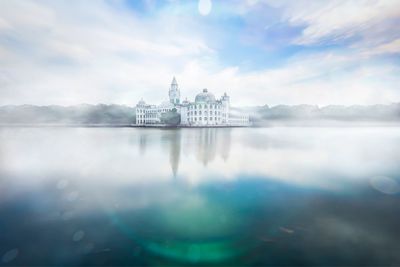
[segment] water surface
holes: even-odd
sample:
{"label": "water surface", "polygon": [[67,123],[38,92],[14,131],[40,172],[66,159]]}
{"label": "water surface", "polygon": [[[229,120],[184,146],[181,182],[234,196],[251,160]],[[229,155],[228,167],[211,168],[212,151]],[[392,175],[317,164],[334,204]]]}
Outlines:
{"label": "water surface", "polygon": [[294,128],[152,129],[118,128],[0,128],[0,265],[225,265],[400,265],[400,197],[400,128]]}

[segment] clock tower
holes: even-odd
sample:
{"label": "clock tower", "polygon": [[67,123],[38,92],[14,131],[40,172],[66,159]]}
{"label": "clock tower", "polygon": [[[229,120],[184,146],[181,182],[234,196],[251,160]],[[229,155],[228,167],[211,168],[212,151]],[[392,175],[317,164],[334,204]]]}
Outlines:
{"label": "clock tower", "polygon": [[176,80],[174,76],[169,90],[169,99],[172,104],[179,104],[180,102],[180,91]]}

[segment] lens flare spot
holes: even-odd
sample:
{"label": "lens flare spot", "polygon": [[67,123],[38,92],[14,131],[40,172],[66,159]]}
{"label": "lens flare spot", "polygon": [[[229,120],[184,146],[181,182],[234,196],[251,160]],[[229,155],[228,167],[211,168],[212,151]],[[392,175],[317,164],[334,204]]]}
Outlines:
{"label": "lens flare spot", "polygon": [[83,249],[83,253],[86,254],[88,254],[92,252],[94,248],[94,244],[93,243],[89,243],[85,245]]}
{"label": "lens flare spot", "polygon": [[382,193],[387,194],[395,194],[399,192],[400,192],[400,186],[398,182],[396,180],[389,177],[383,176],[375,176],[370,179],[370,184],[373,188]]}
{"label": "lens flare spot", "polygon": [[84,231],[80,230],[76,232],[75,232],[72,239],[73,239],[74,242],[78,242],[83,239],[83,238],[85,235]]}
{"label": "lens flare spot", "polygon": [[60,190],[61,190],[67,187],[69,183],[69,181],[65,179],[60,180],[57,184],[57,188]]}
{"label": "lens flare spot", "polygon": [[8,263],[12,261],[18,256],[19,252],[19,250],[17,249],[13,249],[8,251],[3,255],[2,260],[3,263]]}
{"label": "lens flare spot", "polygon": [[211,0],[199,0],[198,5],[198,9],[200,14],[204,16],[206,16],[210,13],[212,8],[212,4]]}
{"label": "lens flare spot", "polygon": [[79,192],[77,191],[74,191],[70,192],[67,196],[67,200],[72,202],[73,201],[77,200],[79,196]]}

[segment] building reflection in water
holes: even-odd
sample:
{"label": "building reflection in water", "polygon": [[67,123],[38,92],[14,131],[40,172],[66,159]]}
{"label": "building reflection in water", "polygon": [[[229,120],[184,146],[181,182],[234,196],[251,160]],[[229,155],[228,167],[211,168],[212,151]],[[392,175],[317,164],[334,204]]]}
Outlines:
{"label": "building reflection in water", "polygon": [[139,135],[139,151],[140,155],[144,155],[146,151],[147,139],[147,134],[144,132]]}
{"label": "building reflection in water", "polygon": [[218,150],[223,160],[226,161],[228,160],[231,147],[231,128],[226,128],[222,129],[218,132],[220,136],[218,139],[217,143],[216,141],[219,150]]}
{"label": "building reflection in water", "polygon": [[216,148],[216,133],[215,129],[211,128],[202,128],[195,132],[198,134],[197,138],[196,146],[197,148],[195,152],[196,153],[196,157],[205,167],[210,162],[212,162],[215,158],[217,149]]}
{"label": "building reflection in water", "polygon": [[[212,162],[219,157],[226,161],[228,160],[231,146],[231,128],[200,128],[198,129],[176,129],[162,130],[161,139],[164,149],[169,149],[169,161],[173,176],[177,176],[181,159],[181,152],[186,156],[194,155],[194,158],[205,166]],[[144,155],[146,151],[146,148],[149,144],[149,133],[147,129],[139,130],[139,149],[140,155]]]}
{"label": "building reflection in water", "polygon": [[172,131],[169,135],[169,139],[168,137],[170,150],[169,153],[169,161],[171,166],[172,172],[174,177],[176,177],[178,170],[180,158],[181,148],[181,131],[179,130],[172,130]]}
{"label": "building reflection in water", "polygon": [[195,131],[195,136],[196,142],[194,142],[196,146],[193,152],[195,153],[197,160],[205,166],[213,161],[220,156],[225,161],[228,159],[230,150],[230,139],[231,129],[227,128],[203,128]]}

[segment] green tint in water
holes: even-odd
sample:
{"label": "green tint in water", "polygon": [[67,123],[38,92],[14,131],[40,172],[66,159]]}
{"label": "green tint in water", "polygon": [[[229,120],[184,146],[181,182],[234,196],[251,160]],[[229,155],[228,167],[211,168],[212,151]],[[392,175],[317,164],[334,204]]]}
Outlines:
{"label": "green tint in water", "polygon": [[167,228],[169,231],[173,232],[175,236],[186,238],[200,239],[215,238],[232,234],[239,226],[241,222],[241,218],[238,214],[234,214],[230,207],[226,203],[220,202],[222,203],[213,202],[205,197],[198,194],[188,194],[178,200],[179,201],[169,205],[165,205],[161,210],[160,223],[159,227]]}
{"label": "green tint in water", "polygon": [[163,256],[174,261],[194,263],[219,263],[224,261],[228,261],[238,256],[241,252],[229,241],[216,241],[212,242],[197,243],[185,242],[173,242],[166,244],[157,243],[151,242],[147,244],[147,249],[152,252],[158,255]]}
{"label": "green tint in water", "polygon": [[[242,227],[245,220],[238,212],[235,213],[227,202],[215,202],[195,192],[189,193],[186,192],[171,203],[165,203],[156,209],[159,219],[146,229],[153,234],[149,237],[145,236],[140,232],[135,231],[135,226],[127,224],[127,221],[134,221],[134,218],[127,219],[126,221],[117,214],[111,213],[114,223],[119,226],[121,230],[133,240],[143,246],[148,252],[167,259],[174,261],[190,263],[219,263],[234,259],[240,255],[244,250],[239,244],[237,237],[238,230]],[[163,235],[163,238],[158,239],[153,237]]]}

